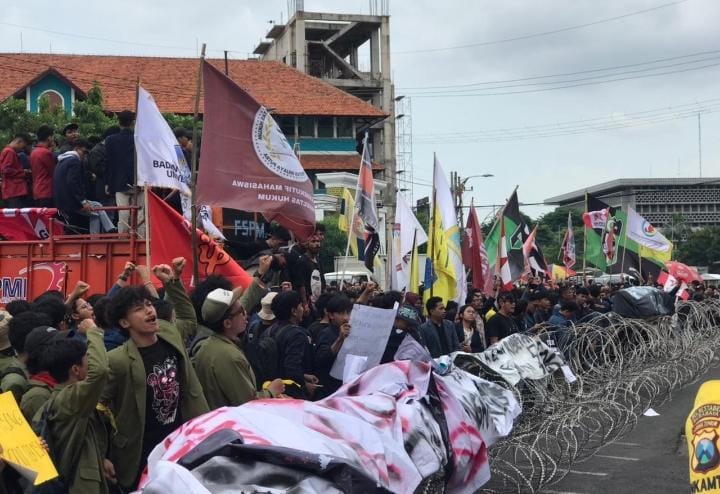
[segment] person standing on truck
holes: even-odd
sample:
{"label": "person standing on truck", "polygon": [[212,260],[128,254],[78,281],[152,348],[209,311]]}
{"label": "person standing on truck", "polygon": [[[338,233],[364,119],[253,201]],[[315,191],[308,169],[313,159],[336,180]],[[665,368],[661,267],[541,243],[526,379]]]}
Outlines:
{"label": "person standing on truck", "polygon": [[[134,133],[135,115],[133,111],[123,110],[117,116],[121,132],[108,136],[105,140],[105,157],[106,161],[105,182],[108,187],[108,193],[115,196],[116,206],[125,207],[132,205],[135,200],[135,188],[136,182],[134,162],[135,152]],[[124,233],[129,231],[130,223],[130,210],[118,210],[118,232]],[[138,219],[143,219],[143,195],[137,195]],[[145,228],[138,228],[138,234],[144,236]]]}
{"label": "person standing on truck", "polygon": [[24,151],[30,141],[30,137],[26,134],[22,133],[17,133],[12,140],[0,153],[0,177],[2,180],[0,191],[6,208],[21,208],[29,206],[29,192],[27,178],[31,171],[24,169],[19,157],[19,153]]}
{"label": "person standing on truck", "polygon": [[104,211],[95,211],[95,208],[102,207],[100,203],[88,200],[85,189],[83,161],[92,146],[83,139],[76,141],[74,150],[61,154],[58,159],[58,163],[53,174],[53,192],[56,204],[58,208],[71,227],[75,227],[81,233],[89,230],[90,233],[99,233],[101,225],[105,232],[113,231],[115,227]]}
{"label": "person standing on truck", "polygon": [[53,152],[55,144],[53,135],[55,130],[48,125],[43,125],[38,129],[37,134],[38,142],[36,146],[32,151],[30,155],[30,164],[32,172],[32,193],[35,207],[54,207],[53,190],[53,175],[57,160]]}

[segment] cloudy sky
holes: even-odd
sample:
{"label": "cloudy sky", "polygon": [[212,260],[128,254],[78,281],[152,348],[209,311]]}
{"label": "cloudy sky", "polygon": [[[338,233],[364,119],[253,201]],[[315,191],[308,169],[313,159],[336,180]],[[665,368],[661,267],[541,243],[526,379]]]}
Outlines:
{"label": "cloudy sky", "polygon": [[[594,0],[412,1],[390,1],[392,69],[397,94],[412,96],[415,199],[428,194],[434,150],[447,173],[456,170],[463,176],[492,172],[493,178],[469,180],[477,205],[500,204],[518,184],[521,203],[538,203],[552,196],[616,178],[697,176],[699,172],[697,112],[702,112],[702,176],[719,176],[720,97],[717,93],[717,77],[720,72],[720,3],[715,0],[631,0],[599,2]],[[130,0],[123,2],[62,1],[29,0],[4,4],[0,16],[0,52],[18,52],[31,52],[195,56],[198,43],[206,42],[211,57],[222,57],[222,50],[231,50],[232,57],[245,58],[270,27],[268,22],[287,18],[287,0],[242,1]],[[306,11],[368,13],[368,0],[305,0]],[[549,208],[529,206],[523,209],[534,217]]]}

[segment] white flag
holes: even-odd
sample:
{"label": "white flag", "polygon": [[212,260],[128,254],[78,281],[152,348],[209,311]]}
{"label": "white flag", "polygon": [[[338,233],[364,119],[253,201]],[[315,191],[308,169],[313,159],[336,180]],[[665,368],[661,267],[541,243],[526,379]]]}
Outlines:
{"label": "white flag", "polygon": [[152,96],[140,86],[138,94],[138,104],[134,137],[137,159],[137,185],[142,187],[146,185],[179,190],[181,194],[189,195],[191,173],[180,146],[173,132],[159,110]]}
{"label": "white flag", "polygon": [[643,246],[656,251],[665,252],[669,251],[672,247],[672,243],[658,231],[646,220],[636,212],[633,208],[628,207],[628,221],[627,236],[634,241]]}
{"label": "white flag", "polygon": [[419,245],[426,243],[428,238],[426,233],[399,191],[396,198],[396,203],[395,222],[393,230],[393,245],[392,258],[393,262],[391,284],[393,290],[401,291],[406,288],[409,281],[410,270],[408,254],[412,250],[414,241]]}

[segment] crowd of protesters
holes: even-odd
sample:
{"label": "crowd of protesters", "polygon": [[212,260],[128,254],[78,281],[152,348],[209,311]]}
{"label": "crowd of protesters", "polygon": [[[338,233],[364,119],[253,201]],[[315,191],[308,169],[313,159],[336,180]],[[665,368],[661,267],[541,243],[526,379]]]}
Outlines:
{"label": "crowd of protesters", "polygon": [[[132,228],[129,208],[105,211],[102,207],[127,207],[135,204],[139,207],[138,218],[143,219],[143,194],[136,194],[134,156],[135,152],[134,135],[135,113],[127,110],[117,113],[117,124],[106,129],[102,136],[80,136],[78,123],[70,123],[60,130],[43,124],[34,134],[19,133],[0,151],[0,197],[3,207],[10,208],[44,207],[58,209],[58,217],[66,226],[66,233],[125,233]],[[177,128],[175,134],[185,159],[189,164],[193,144],[186,129]],[[180,194],[155,189],[175,208],[180,211]],[[140,235],[144,236],[144,226],[141,220],[135,229]]]}
{"label": "crowd of protesters", "polygon": [[[226,247],[254,277],[245,291],[221,276],[209,276],[189,291],[180,279],[187,262],[181,257],[150,268],[128,262],[108,293],[97,293],[86,282],[78,282],[69,296],[51,290],[30,301],[11,301],[0,314],[0,390],[12,392],[23,414],[43,439],[61,475],[60,483],[71,492],[127,492],[136,489],[152,449],[183,422],[219,407],[240,405],[251,400],[284,397],[313,401],[331,395],[342,383],[329,372],[352,329],[350,322],[353,307],[359,303],[385,309],[399,308],[380,363],[391,362],[407,337],[431,358],[458,351],[479,352],[514,333],[537,334],[543,328],[559,332],[558,345],[562,340],[562,330],[597,313],[612,311],[611,295],[619,286],[546,282],[533,277],[511,291],[501,291],[499,282],[489,295],[472,288],[463,306],[425,293],[383,291],[373,282],[340,287],[326,284],[318,256],[326,236],[320,224],[308,241],[291,244],[289,231],[273,223],[268,239],[255,242],[231,242]],[[20,492],[22,481],[11,468],[4,466],[1,487],[6,492]],[[713,289],[695,285],[693,299],[718,296]]]}

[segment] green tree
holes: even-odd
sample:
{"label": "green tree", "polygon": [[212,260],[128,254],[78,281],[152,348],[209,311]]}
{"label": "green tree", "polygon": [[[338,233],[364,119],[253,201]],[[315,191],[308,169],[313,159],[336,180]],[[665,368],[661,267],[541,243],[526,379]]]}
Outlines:
{"label": "green tree", "polygon": [[582,264],[584,227],[583,229],[582,212],[572,208],[564,207],[560,207],[539,217],[537,221],[538,225],[538,230],[537,241],[544,253],[548,263],[560,263],[560,250],[567,226],[568,213],[572,212],[572,222],[576,248],[576,256],[578,260],[574,269],[581,269]]}
{"label": "green tree", "polygon": [[689,265],[704,266],[710,266],[720,261],[720,227],[716,226],[711,226],[688,233],[686,240],[680,244],[677,254],[678,260]]}
{"label": "green tree", "polygon": [[347,242],[347,234],[339,230],[338,225],[338,214],[328,214],[320,223],[325,226],[325,240],[320,255],[320,261],[324,272],[335,272],[335,267],[334,265],[336,256],[344,256]]}
{"label": "green tree", "polygon": [[[117,124],[116,118],[102,108],[104,100],[101,87],[96,81],[84,101],[76,101],[73,109],[74,113],[73,117],[69,118],[64,109],[59,107],[51,107],[47,96],[42,97],[39,102],[38,114],[27,111],[25,99],[11,98],[0,103],[0,148],[8,143],[17,132],[34,133],[42,125],[49,125],[55,128],[58,133],[71,120],[79,125],[80,134],[85,137],[100,137],[108,127]],[[167,113],[163,115],[171,128],[181,127],[192,130],[192,116]],[[201,121],[199,128],[200,132],[203,126]]]}

